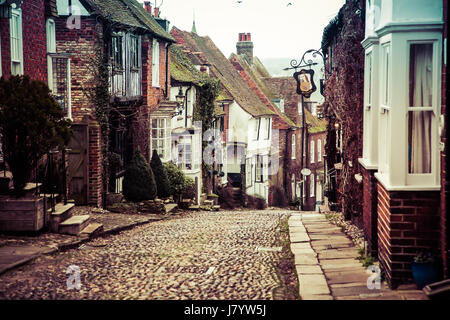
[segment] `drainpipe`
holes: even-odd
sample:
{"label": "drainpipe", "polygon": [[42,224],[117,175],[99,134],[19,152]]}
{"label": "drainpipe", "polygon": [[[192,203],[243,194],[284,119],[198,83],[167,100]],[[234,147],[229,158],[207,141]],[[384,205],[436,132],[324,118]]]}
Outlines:
{"label": "drainpipe", "polygon": [[188,101],[188,92],[192,89],[192,85],[186,90],[185,95],[185,128],[187,128],[187,117]]}
{"label": "drainpipe", "polygon": [[168,85],[169,77],[169,49],[171,44],[170,43],[166,43],[166,76],[165,83],[166,99],[170,99],[169,88],[168,89],[169,83]]}

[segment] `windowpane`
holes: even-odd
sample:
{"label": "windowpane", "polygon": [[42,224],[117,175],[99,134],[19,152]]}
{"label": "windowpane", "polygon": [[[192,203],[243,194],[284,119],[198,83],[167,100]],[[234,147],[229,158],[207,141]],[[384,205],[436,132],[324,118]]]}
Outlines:
{"label": "windowpane", "polygon": [[409,142],[408,147],[409,169],[409,173],[415,174],[426,173],[431,173],[431,138],[432,116],[432,111],[409,111],[409,124],[408,137]]}
{"label": "windowpane", "polygon": [[432,99],[433,85],[432,81],[433,77],[432,63],[433,49],[431,42],[430,44],[412,44],[410,51],[410,84],[409,88],[410,106],[413,107],[432,107]]}

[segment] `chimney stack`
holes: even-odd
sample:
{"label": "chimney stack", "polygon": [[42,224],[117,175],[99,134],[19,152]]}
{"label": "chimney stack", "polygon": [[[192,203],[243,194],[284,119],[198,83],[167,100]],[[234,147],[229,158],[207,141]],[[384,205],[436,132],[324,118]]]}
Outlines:
{"label": "chimney stack", "polygon": [[253,43],[251,40],[251,33],[239,33],[239,40],[236,45],[237,51],[237,55],[245,55],[248,59],[250,66],[253,62]]}
{"label": "chimney stack", "polygon": [[152,9],[151,2],[149,1],[144,1],[144,7],[147,12],[152,15]]}
{"label": "chimney stack", "polygon": [[160,13],[160,8],[155,7],[154,10],[154,15],[155,17],[159,17]]}

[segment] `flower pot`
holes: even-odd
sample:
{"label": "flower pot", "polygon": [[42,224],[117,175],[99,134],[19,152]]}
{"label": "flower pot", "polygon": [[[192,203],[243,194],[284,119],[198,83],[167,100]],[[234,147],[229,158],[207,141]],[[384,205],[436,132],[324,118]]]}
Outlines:
{"label": "flower pot", "polygon": [[439,281],[439,266],[435,263],[420,263],[412,262],[411,266],[412,268],[413,277],[418,289],[422,290],[421,289],[427,285],[435,282]]}

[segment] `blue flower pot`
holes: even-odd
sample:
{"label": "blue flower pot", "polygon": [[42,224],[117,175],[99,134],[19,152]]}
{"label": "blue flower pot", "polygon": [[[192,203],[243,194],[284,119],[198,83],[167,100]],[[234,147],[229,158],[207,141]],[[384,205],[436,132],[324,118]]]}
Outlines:
{"label": "blue flower pot", "polygon": [[413,277],[418,289],[422,290],[421,289],[427,285],[435,282],[439,281],[439,266],[435,263],[420,263],[412,262],[411,266],[412,268]]}

